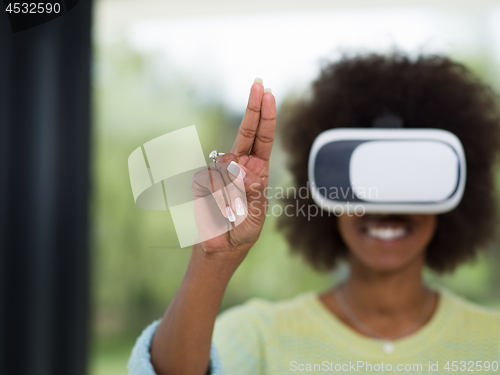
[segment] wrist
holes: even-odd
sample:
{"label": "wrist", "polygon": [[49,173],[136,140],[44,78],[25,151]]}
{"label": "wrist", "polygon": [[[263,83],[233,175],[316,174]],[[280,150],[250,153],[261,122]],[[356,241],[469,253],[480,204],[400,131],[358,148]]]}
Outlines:
{"label": "wrist", "polygon": [[202,244],[197,244],[193,246],[192,252],[192,256],[202,261],[204,265],[211,267],[224,268],[237,267],[245,258],[251,246],[241,246],[237,248],[228,247],[223,249],[214,249],[210,247],[207,247]]}
{"label": "wrist", "polygon": [[192,252],[188,267],[188,274],[192,276],[213,275],[214,278],[223,282],[227,281],[228,282],[234,272],[244,259],[250,249],[237,251],[235,250],[208,251],[200,244],[194,244],[192,250]]}

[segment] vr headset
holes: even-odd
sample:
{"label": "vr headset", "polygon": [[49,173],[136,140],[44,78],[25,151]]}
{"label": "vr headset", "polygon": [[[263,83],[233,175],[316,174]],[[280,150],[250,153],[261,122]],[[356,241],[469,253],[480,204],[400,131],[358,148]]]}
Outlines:
{"label": "vr headset", "polygon": [[401,118],[391,115],[376,119],[372,128],[338,128],[322,132],[314,141],[310,154],[308,168],[310,187],[313,199],[320,208],[331,212],[396,213],[442,213],[450,211],[458,205],[462,197],[466,179],[466,163],[463,148],[459,139],[451,132],[438,129],[403,129]]}

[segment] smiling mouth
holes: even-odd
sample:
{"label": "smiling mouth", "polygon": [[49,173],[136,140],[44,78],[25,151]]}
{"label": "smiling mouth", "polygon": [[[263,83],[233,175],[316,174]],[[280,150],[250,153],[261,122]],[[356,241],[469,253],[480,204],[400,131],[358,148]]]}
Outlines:
{"label": "smiling mouth", "polygon": [[362,227],[363,233],[369,237],[375,240],[387,242],[394,241],[406,237],[411,231],[410,221],[405,216],[399,216],[381,217],[375,216],[367,219]]}
{"label": "smiling mouth", "polygon": [[395,240],[407,236],[408,232],[407,228],[401,227],[391,228],[393,227],[370,227],[367,231],[367,235],[375,239],[387,241]]}

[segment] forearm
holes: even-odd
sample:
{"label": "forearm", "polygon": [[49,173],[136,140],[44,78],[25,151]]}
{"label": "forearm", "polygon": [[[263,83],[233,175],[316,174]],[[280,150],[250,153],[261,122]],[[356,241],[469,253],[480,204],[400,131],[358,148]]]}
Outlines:
{"label": "forearm", "polygon": [[[194,196],[204,197],[211,193],[223,215],[229,219],[229,215],[223,213],[232,211],[233,228],[228,232],[203,242],[204,249],[199,245],[194,246],[188,269],[179,289],[167,310],[152,340],[150,351],[152,364],[158,375],[205,375],[208,367],[212,334],[214,325],[226,287],[232,275],[260,235],[265,218],[267,199],[265,193],[269,171],[269,163],[276,123],[276,105],[274,97],[270,92],[265,92],[261,80],[256,80],[252,86],[247,107],[234,144],[231,151],[217,158],[217,165],[225,169],[218,170],[215,164],[204,171],[199,171],[194,175],[192,187]],[[222,198],[215,194],[211,172],[215,169],[236,187]],[[238,213],[236,205],[236,198],[242,199],[246,193],[246,211]],[[204,210],[196,205],[199,223],[203,224]],[[235,209],[239,218],[234,217]]]}
{"label": "forearm", "polygon": [[195,244],[186,273],[180,287],[168,308],[153,338],[151,349],[151,361],[158,375],[167,375],[196,374],[205,375],[208,367],[211,339],[214,325],[226,287],[234,271],[241,262],[243,257],[236,253],[205,253],[200,247]]}

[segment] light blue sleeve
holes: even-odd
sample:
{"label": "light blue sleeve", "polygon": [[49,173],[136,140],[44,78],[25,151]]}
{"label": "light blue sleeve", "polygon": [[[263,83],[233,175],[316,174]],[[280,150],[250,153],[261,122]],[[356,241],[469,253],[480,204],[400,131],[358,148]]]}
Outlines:
{"label": "light blue sleeve", "polygon": [[[160,322],[160,320],[154,322],[145,329],[137,340],[132,351],[128,364],[129,375],[156,375],[155,371],[151,363],[149,350],[153,336]],[[210,370],[207,375],[224,375],[218,353],[214,344],[212,342],[210,353]]]}

